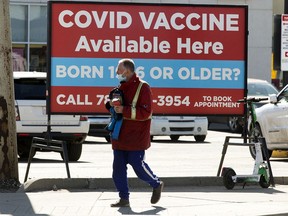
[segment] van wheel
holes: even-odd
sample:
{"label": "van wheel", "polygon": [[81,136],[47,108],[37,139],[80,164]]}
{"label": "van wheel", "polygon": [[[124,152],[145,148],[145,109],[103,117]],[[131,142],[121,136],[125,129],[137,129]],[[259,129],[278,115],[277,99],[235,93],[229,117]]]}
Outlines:
{"label": "van wheel", "polygon": [[[82,152],[82,143],[67,143],[67,147],[68,159],[70,161],[78,161],[80,159]],[[64,161],[64,156],[62,152],[61,151],[61,156]]]}
{"label": "van wheel", "polygon": [[206,135],[197,135],[193,137],[195,138],[194,139],[198,142],[204,142],[205,138],[206,140]]}
{"label": "van wheel", "polygon": [[171,134],[170,139],[175,142],[176,141],[178,141],[180,136],[178,135],[172,135]]}

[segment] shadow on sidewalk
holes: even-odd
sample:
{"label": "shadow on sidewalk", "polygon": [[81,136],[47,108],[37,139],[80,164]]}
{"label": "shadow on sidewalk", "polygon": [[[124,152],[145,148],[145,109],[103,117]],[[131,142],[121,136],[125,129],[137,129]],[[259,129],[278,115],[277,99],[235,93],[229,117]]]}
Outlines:
{"label": "shadow on sidewalk", "polygon": [[166,210],[166,208],[155,206],[153,206],[154,209],[147,210],[142,212],[137,212],[133,211],[131,207],[123,207],[118,209],[119,212],[123,215],[158,215],[159,213],[160,212]]}
{"label": "shadow on sidewalk", "polygon": [[44,216],[48,216],[48,214],[37,214],[33,208],[33,207],[26,193],[21,193],[11,192],[9,193],[1,193],[0,200],[0,214],[7,215],[18,216],[27,215]]}

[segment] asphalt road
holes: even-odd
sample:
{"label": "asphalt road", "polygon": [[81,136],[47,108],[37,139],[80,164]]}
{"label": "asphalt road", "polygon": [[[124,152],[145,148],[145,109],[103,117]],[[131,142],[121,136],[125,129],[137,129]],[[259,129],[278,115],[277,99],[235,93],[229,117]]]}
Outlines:
{"label": "asphalt road", "polygon": [[[156,175],[160,177],[179,177],[216,176],[218,169],[222,153],[223,144],[226,136],[233,136],[240,137],[240,134],[233,134],[228,132],[224,127],[216,130],[212,128],[208,132],[206,140],[202,143],[196,142],[192,136],[182,137],[176,142],[172,142],[169,137],[155,137],[151,147],[146,153],[146,160]],[[107,143],[104,138],[96,137],[87,137],[86,141],[83,147],[82,155],[79,161],[69,163],[71,178],[110,178],[112,171],[112,156],[111,144]],[[67,178],[65,165],[59,153],[53,152],[37,152],[31,164],[28,179],[55,178]],[[254,161],[250,155],[248,147],[244,146],[229,146],[224,162],[223,166],[233,167],[237,174],[252,174]],[[287,164],[288,158],[271,158],[272,171],[274,176],[288,176]],[[27,166],[27,162],[23,161],[19,161],[19,181],[23,183]],[[132,169],[128,167],[128,177],[136,177]]]}

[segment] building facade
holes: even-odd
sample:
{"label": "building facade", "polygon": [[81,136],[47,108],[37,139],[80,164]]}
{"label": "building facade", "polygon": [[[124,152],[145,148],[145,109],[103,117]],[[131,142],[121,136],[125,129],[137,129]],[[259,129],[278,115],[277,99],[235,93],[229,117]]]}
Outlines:
{"label": "building facade", "polygon": [[27,3],[29,1],[10,1],[10,9],[12,40],[12,45],[13,71],[47,71],[46,63],[47,37],[47,2],[43,3],[34,1]]}
{"label": "building facade", "polygon": [[[10,0],[10,11],[12,31],[13,65],[13,71],[47,71],[47,0]],[[270,81],[271,81],[271,66],[272,44],[273,1],[269,0],[149,0],[126,0],[122,1],[113,1],[116,2],[158,3],[191,4],[210,4],[223,5],[227,4],[232,5],[248,5],[249,14],[248,17],[248,28],[249,32],[248,41],[248,77],[264,79]],[[113,2],[108,0],[107,0],[102,2]]]}

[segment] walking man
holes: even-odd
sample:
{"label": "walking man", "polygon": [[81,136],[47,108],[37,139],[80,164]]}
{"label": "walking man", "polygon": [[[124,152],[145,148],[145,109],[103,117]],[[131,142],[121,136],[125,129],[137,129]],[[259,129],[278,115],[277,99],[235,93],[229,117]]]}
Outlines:
{"label": "walking man", "polygon": [[133,60],[129,59],[123,59],[119,61],[117,68],[117,77],[120,83],[119,87],[111,91],[109,96],[110,100],[106,105],[106,107],[112,115],[112,124],[108,125],[111,132],[111,139],[114,157],[113,164],[113,181],[119,193],[120,200],[115,203],[111,204],[111,207],[126,207],[130,206],[129,197],[129,191],[127,175],[127,165],[130,164],[138,177],[149,184],[153,189],[151,200],[152,205],[153,204],[157,203],[160,199],[164,184],[152,171],[145,161],[145,150],[150,147],[150,128],[152,112],[152,96],[150,86],[145,82],[139,79],[135,72],[135,66]]}

